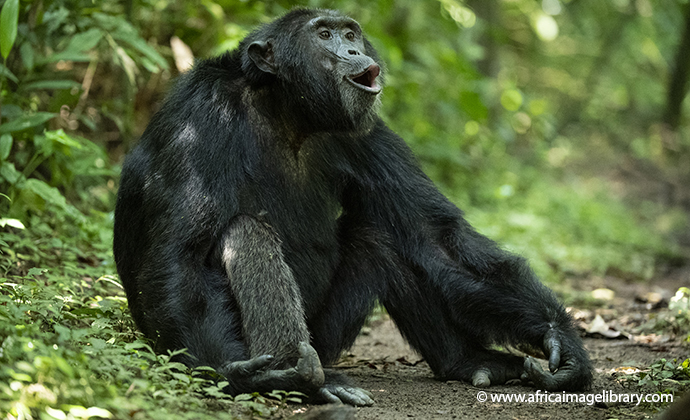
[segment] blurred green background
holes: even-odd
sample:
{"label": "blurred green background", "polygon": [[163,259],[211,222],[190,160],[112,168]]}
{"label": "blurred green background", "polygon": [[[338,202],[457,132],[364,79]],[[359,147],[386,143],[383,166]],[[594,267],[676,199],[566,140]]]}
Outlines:
{"label": "blurred green background", "polygon": [[[3,5],[2,41],[2,101],[0,133],[0,212],[5,232],[17,236],[19,223],[25,227],[19,236],[38,234],[42,241],[62,241],[72,227],[84,254],[100,242],[108,244],[108,229],[122,156],[132,147],[178,72],[170,39],[188,46],[197,60],[233,48],[253,28],[297,6],[336,8],[358,20],[386,63],[388,83],[384,91],[382,117],[414,148],[427,172],[485,234],[526,255],[549,282],[568,274],[610,273],[644,279],[683,262],[688,254],[682,249],[690,240],[687,217],[690,200],[690,145],[687,96],[690,53],[689,9],[687,0],[541,0],[511,0],[249,1],[5,1]],[[25,271],[37,263],[32,252],[20,259],[21,249],[12,236],[0,261],[6,272]],[[16,5],[16,37],[12,41],[11,6]],[[109,260],[107,245],[96,258]]]}
{"label": "blurred green background", "polygon": [[[198,60],[234,48],[249,31],[297,6],[336,8],[358,20],[386,63],[387,83],[383,95],[382,118],[413,147],[426,171],[481,232],[529,258],[539,275],[553,287],[597,276],[613,276],[629,281],[650,281],[688,264],[690,237],[690,106],[688,99],[690,68],[690,5],[687,0],[365,0],[322,1],[0,0],[0,278],[0,360],[13,367],[0,372],[0,387],[0,402],[35,416],[37,407],[57,407],[55,400],[88,406],[120,391],[93,384],[91,396],[75,391],[94,372],[117,383],[128,369],[105,370],[106,350],[117,349],[114,365],[125,365],[145,344],[108,347],[131,342],[136,334],[117,283],[111,250],[112,216],[120,166],[126,152],[132,148],[190,53]],[[28,387],[50,371],[56,383],[42,382],[46,395]],[[77,329],[87,319],[83,337],[59,328]],[[98,362],[81,355],[85,341]],[[114,399],[105,405],[116,411],[122,402]],[[35,323],[23,328],[27,315]],[[44,359],[26,357],[30,350]],[[158,372],[150,371],[151,387]],[[70,391],[55,391],[70,383]]]}

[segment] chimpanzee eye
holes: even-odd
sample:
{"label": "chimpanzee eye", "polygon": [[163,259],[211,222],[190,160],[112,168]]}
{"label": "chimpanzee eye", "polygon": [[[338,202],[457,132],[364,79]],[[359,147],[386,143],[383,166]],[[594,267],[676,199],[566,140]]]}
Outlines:
{"label": "chimpanzee eye", "polygon": [[355,40],[355,36],[354,32],[349,32],[346,34],[346,38],[350,41],[354,41]]}
{"label": "chimpanzee eye", "polygon": [[326,30],[324,30],[319,33],[320,38],[324,39],[325,40],[331,39],[332,35],[330,31]]}

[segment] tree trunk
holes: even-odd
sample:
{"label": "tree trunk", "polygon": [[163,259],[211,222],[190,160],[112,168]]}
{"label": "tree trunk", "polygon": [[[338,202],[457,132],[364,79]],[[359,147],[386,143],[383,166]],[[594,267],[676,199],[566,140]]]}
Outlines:
{"label": "tree trunk", "polygon": [[680,125],[682,113],[682,104],[688,89],[687,82],[690,75],[690,6],[685,6],[685,27],[676,55],[675,64],[668,88],[667,101],[667,106],[663,120],[671,130],[676,131]]}

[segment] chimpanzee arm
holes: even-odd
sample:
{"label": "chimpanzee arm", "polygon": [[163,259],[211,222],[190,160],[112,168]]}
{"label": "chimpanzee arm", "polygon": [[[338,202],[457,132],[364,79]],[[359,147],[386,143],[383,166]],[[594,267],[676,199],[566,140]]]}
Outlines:
{"label": "chimpanzee arm", "polygon": [[[550,291],[540,283],[523,259],[502,250],[492,241],[476,232],[463,217],[462,212],[445,198],[422,172],[404,141],[380,122],[370,135],[358,145],[363,149],[351,160],[358,161],[359,171],[353,171],[354,185],[345,197],[343,207],[348,214],[366,220],[390,237],[396,250],[407,264],[442,294],[449,308],[448,315],[481,345],[526,343],[542,349],[548,357],[551,374],[542,372],[530,358],[524,362],[525,372],[538,386],[549,390],[586,388],[591,382],[591,364],[568,315]],[[501,382],[510,374],[483,369],[479,365],[475,372],[458,374],[464,378],[471,377],[475,385],[488,385],[495,376]]]}
{"label": "chimpanzee arm", "polygon": [[[515,344],[526,343],[543,350],[549,361],[549,369],[553,375],[545,373],[534,359],[526,358],[524,365],[525,373],[538,387],[548,390],[577,390],[587,388],[592,381],[590,361],[570,317],[551,291],[540,282],[523,258],[502,250],[492,241],[476,232],[461,216],[457,226],[440,240],[441,249],[445,250],[453,261],[458,261],[483,286],[470,296],[461,297],[458,303],[468,308],[462,312],[463,319],[474,318],[471,322],[492,322],[493,327],[487,337],[494,342]],[[474,376],[473,381],[478,378],[480,383],[484,378]]]}
{"label": "chimpanzee arm", "polygon": [[342,402],[354,405],[371,405],[373,401],[366,391],[349,385],[344,378],[332,372],[323,370],[317,353],[309,343],[310,335],[307,327],[299,288],[288,265],[284,261],[280,240],[270,226],[248,216],[237,216],[232,221],[220,244],[221,259],[226,271],[232,292],[241,313],[243,336],[251,360],[229,363],[220,370],[235,383],[242,383],[248,391],[296,390],[327,402]]}
{"label": "chimpanzee arm", "polygon": [[294,366],[298,358],[298,343],[309,341],[309,332],[307,328],[299,288],[293,277],[291,270],[285,262],[277,235],[268,226],[249,216],[238,216],[232,220],[231,224],[221,241],[221,258],[230,282],[230,286],[242,316],[242,327],[245,344],[251,358],[270,353],[273,357],[272,367]]}

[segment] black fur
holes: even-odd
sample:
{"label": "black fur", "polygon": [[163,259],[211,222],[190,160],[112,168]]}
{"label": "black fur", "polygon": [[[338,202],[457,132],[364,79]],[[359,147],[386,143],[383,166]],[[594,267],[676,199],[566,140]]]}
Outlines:
{"label": "black fur", "polygon": [[[525,375],[541,388],[577,390],[590,386],[591,364],[567,313],[521,258],[505,252],[466,223],[460,210],[447,200],[421,171],[405,142],[375,116],[379,95],[355,88],[343,79],[380,60],[364,37],[351,45],[339,37],[354,22],[332,11],[298,9],[249,35],[236,51],[197,63],[192,71],[182,76],[124,164],[116,211],[114,253],[131,311],[140,329],[155,342],[158,350],[188,348],[185,364],[214,366],[227,375],[231,394],[286,387],[331,401],[339,399],[352,404],[371,404],[363,391],[349,386],[344,378],[320,367],[333,362],[352,344],[372,307],[378,299],[386,308],[409,343],[423,355],[439,378],[468,380],[482,386]],[[486,349],[492,344],[530,344],[552,355],[554,374],[542,372],[533,362]],[[331,41],[322,42],[309,23],[319,16],[342,23]]]}

